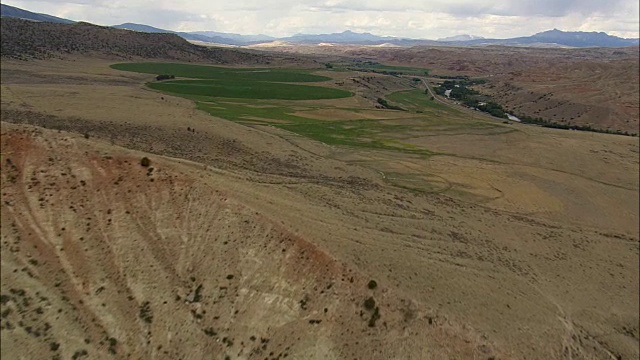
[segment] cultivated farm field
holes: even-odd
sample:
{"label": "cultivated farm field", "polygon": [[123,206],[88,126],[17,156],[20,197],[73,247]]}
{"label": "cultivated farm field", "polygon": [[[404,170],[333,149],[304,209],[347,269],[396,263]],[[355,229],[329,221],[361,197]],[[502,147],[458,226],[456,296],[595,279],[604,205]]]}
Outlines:
{"label": "cultivated farm field", "polygon": [[185,95],[196,95],[231,98],[265,99],[289,99],[293,100],[342,98],[352,96],[350,92],[325,87],[293,84],[299,82],[313,82],[331,80],[327,77],[312,75],[303,70],[255,68],[243,69],[236,69],[197,65],[181,64],[149,63],[131,64],[113,64],[113,68],[122,70],[156,74],[170,74],[178,77],[208,80],[175,80],[152,83],[147,84],[151,88],[174,94]]}

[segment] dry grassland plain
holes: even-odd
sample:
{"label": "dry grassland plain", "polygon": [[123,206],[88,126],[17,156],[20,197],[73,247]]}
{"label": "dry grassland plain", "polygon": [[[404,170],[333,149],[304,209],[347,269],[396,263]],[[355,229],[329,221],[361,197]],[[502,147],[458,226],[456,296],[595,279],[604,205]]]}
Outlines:
{"label": "dry grassland plain", "polygon": [[[214,358],[371,359],[626,359],[638,357],[638,238],[638,138],[543,128],[493,120],[416,98],[422,89],[408,78],[403,80],[371,73],[369,83],[387,87],[387,100],[409,111],[381,109],[355,83],[362,74],[325,71],[316,73],[333,79],[319,85],[352,92],[356,96],[321,100],[256,100],[221,98],[182,98],[146,88],[155,75],[120,71],[109,67],[114,61],[78,57],[68,60],[2,61],[2,314],[2,357],[16,358],[28,346],[38,358],[83,356],[82,349],[92,358],[201,358],[214,353]],[[139,166],[142,156],[151,157],[153,171]],[[373,296],[379,311],[362,303]],[[367,289],[369,279],[376,279],[376,289]]]}

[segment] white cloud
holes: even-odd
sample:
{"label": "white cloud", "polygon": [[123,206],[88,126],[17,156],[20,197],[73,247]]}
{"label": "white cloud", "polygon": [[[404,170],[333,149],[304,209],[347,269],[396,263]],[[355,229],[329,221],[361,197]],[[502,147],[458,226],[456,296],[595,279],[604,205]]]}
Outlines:
{"label": "white cloud", "polygon": [[191,1],[149,0],[9,0],[6,4],[37,12],[104,25],[111,25],[126,22],[136,22],[167,29],[184,31],[207,30],[252,34],[262,33],[277,36],[284,36],[300,33],[339,32],[344,30],[365,31],[380,35],[433,39],[462,33],[491,37],[504,37],[524,36],[553,28],[577,31],[604,31],[611,34],[626,37],[639,37],[639,2],[635,0],[475,0],[431,0],[427,1],[405,0],[326,0],[322,1],[302,0],[247,0],[225,1],[195,0]]}

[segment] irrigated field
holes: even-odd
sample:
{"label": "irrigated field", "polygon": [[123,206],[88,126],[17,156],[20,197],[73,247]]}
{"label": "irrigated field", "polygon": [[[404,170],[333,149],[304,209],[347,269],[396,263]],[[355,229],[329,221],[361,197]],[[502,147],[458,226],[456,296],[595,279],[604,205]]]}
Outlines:
{"label": "irrigated field", "polygon": [[215,97],[259,99],[286,99],[293,100],[326,99],[341,98],[351,96],[349,92],[341,90],[317,86],[299,85],[263,81],[243,80],[184,80],[168,81],[148,84],[149,87],[169,93],[181,95],[199,95]]}
{"label": "irrigated field", "polygon": [[[330,78],[311,74],[305,71],[261,68],[257,69],[236,69],[184,64],[143,63],[139,64],[113,64],[112,68],[145,73],[172,74],[178,76],[204,78],[213,80],[184,80],[149,82],[147,86],[167,93],[181,96],[195,101],[199,109],[206,111],[212,115],[254,126],[265,125],[276,127],[331,145],[342,145],[399,151],[417,155],[434,155],[427,147],[414,145],[406,141],[433,129],[452,131],[489,131],[501,133],[513,130],[494,121],[468,121],[461,112],[433,100],[421,89],[399,91],[389,95],[388,99],[406,111],[380,109],[368,110],[344,103],[299,101],[338,98],[352,95],[347,91],[333,88],[290,84],[278,81],[291,81],[330,80]],[[411,70],[415,72],[419,69],[387,67],[377,64],[376,69]],[[253,79],[254,74],[258,74],[262,80]]]}
{"label": "irrigated field", "polygon": [[303,70],[271,69],[265,68],[237,69],[185,64],[149,63],[112,64],[115,69],[145,73],[168,74],[178,77],[208,80],[177,80],[147,83],[149,87],[169,93],[180,95],[196,95],[231,98],[308,100],[313,99],[332,99],[353,96],[350,92],[338,89],[316,86],[289,84],[297,82],[314,82],[330,80],[330,78],[311,74]]}
{"label": "irrigated field", "polygon": [[200,79],[235,80],[267,81],[280,82],[317,82],[331,80],[328,77],[310,74],[309,70],[291,69],[265,68],[233,68],[202,65],[171,63],[121,63],[110,65],[114,69],[141,73],[156,74],[171,74],[177,77]]}

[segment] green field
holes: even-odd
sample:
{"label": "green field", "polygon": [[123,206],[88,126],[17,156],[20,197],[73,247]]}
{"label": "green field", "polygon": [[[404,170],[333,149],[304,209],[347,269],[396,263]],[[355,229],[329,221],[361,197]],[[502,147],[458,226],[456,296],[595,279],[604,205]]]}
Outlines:
{"label": "green field", "polygon": [[343,90],[317,86],[301,85],[261,81],[245,80],[240,79],[238,80],[181,80],[158,82],[152,82],[147,84],[150,88],[174,94],[183,95],[196,95],[216,97],[256,99],[275,99],[298,100],[332,99],[350,97],[351,93]]}
{"label": "green field", "polygon": [[386,98],[393,103],[398,104],[403,108],[413,111],[419,111],[436,110],[449,111],[455,113],[459,113],[459,111],[445,105],[435,100],[431,100],[431,95],[425,94],[424,90],[414,89],[415,90],[399,91],[386,96]]}
{"label": "green field", "polygon": [[[194,96],[198,109],[205,111],[214,116],[252,126],[270,126],[282,129],[331,145],[341,145],[382,150],[389,150],[418,155],[429,156],[435,154],[428,149],[410,144],[407,140],[414,138],[417,133],[426,135],[433,132],[454,134],[471,132],[492,133],[499,133],[510,130],[499,125],[480,121],[470,121],[458,111],[439,104],[435,104],[410,117],[394,118],[394,114],[403,115],[407,112],[384,110],[372,110],[379,113],[389,115],[388,119],[364,119],[361,112],[370,110],[338,107],[327,105],[308,105],[300,106],[294,101],[255,100],[239,99],[225,99],[219,98],[212,101],[201,101],[204,97]],[[307,115],[316,111],[333,109],[350,112],[352,117],[332,120],[319,120]],[[401,93],[400,98],[418,96],[419,92],[410,91]],[[427,96],[421,93],[423,99]],[[428,97],[425,101],[431,101]]]}
{"label": "green field", "polygon": [[314,100],[343,98],[353,96],[349,91],[319,86],[291,84],[300,82],[305,83],[331,80],[331,78],[310,74],[308,70],[286,69],[251,68],[226,68],[201,65],[166,63],[123,63],[110,66],[118,70],[155,74],[164,74],[199,80],[177,80],[150,82],[146,85],[154,89],[181,96],[199,96],[256,99]]}
{"label": "green field", "polygon": [[362,69],[380,73],[387,73],[394,74],[409,75],[424,76],[428,74],[429,70],[424,68],[418,68],[401,66],[397,66],[387,65],[371,62],[363,62],[348,66],[346,66],[355,70]]}
{"label": "green field", "polygon": [[431,155],[434,153],[426,149],[417,147],[401,141],[402,134],[413,127],[401,123],[393,124],[389,124],[379,120],[360,119],[358,120],[336,121],[309,121],[290,124],[276,124],[275,126],[310,138],[327,144],[336,145],[341,145],[386,150],[392,150],[412,153],[422,155]]}
{"label": "green field", "polygon": [[[237,69],[185,64],[152,63],[112,64],[113,69],[154,74],[169,74],[188,79],[148,82],[147,87],[193,100],[198,108],[214,116],[252,126],[270,126],[286,130],[327,144],[396,151],[422,156],[434,155],[429,149],[411,144],[410,140],[418,134],[428,134],[435,131],[453,134],[479,131],[484,133],[503,132],[507,129],[486,122],[470,121],[459,111],[434,101],[423,90],[417,89],[396,92],[385,96],[390,101],[408,111],[377,110],[373,108],[352,108],[328,102],[301,102],[300,100],[334,99],[352,96],[350,92],[334,88],[294,83],[301,82],[325,81],[331,78],[310,74],[308,70],[286,69]],[[401,68],[374,64],[377,69],[389,69],[397,70]],[[326,114],[318,119],[318,113]],[[373,115],[381,118],[367,118]],[[417,71],[422,69],[404,68]]]}
{"label": "green field", "polygon": [[171,63],[120,63],[111,65],[111,68],[124,71],[154,74],[171,74],[177,77],[200,79],[237,80],[265,81],[278,82],[318,82],[330,80],[328,77],[310,74],[310,70],[265,68],[228,68],[202,65]]}

